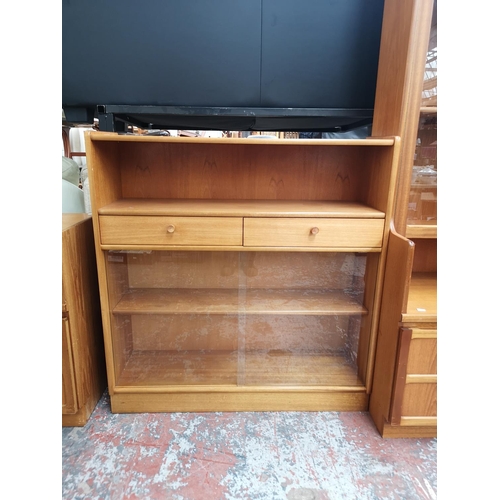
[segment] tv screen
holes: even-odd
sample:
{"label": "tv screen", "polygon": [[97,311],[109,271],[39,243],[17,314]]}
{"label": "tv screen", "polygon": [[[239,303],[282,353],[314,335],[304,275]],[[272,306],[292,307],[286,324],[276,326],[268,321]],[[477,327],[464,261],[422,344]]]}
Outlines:
{"label": "tv screen", "polygon": [[110,130],[122,122],[147,128],[235,130],[347,130],[371,123],[373,114],[384,1],[380,0],[146,0],[62,0],[62,107],[68,123],[91,123],[96,117]]}

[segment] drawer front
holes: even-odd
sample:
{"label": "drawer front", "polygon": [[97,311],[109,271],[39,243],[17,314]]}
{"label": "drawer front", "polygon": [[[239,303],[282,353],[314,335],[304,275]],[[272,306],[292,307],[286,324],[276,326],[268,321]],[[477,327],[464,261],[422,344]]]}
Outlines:
{"label": "drawer front", "polygon": [[242,246],[242,218],[234,217],[180,217],[158,216],[99,216],[101,239],[101,245],[146,245],[217,246]]}
{"label": "drawer front", "polygon": [[406,385],[403,398],[401,412],[402,417],[416,416],[429,417],[437,417],[437,383],[427,383],[415,384],[411,383]]}
{"label": "drawer front", "polygon": [[384,219],[343,219],[321,218],[244,218],[244,246],[269,247],[346,247],[377,248],[382,246]]}
{"label": "drawer front", "polygon": [[403,326],[400,330],[399,345],[395,375],[395,380],[390,420],[393,425],[435,425],[437,413],[437,329],[408,328]]}
{"label": "drawer front", "polygon": [[407,374],[437,374],[437,338],[426,338],[416,337],[411,340],[408,356],[407,370]]}

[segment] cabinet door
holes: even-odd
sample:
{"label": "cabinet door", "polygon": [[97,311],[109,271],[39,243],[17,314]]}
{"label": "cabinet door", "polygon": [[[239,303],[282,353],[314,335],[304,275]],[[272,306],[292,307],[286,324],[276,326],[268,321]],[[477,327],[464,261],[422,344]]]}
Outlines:
{"label": "cabinet door", "polygon": [[71,347],[71,338],[69,321],[67,317],[63,317],[62,320],[62,414],[74,414],[78,409],[78,404],[76,388],[75,375],[73,360],[73,355]]}
{"label": "cabinet door", "polygon": [[406,237],[411,238],[437,238],[437,117],[437,18],[435,1],[433,16],[425,65],[420,112],[412,172],[409,193]]}
{"label": "cabinet door", "polygon": [[364,278],[367,256],[353,253],[329,252],[278,252],[198,251],[134,251],[106,251],[106,260],[112,323],[113,369],[117,386],[128,387],[165,386],[234,386],[272,388],[317,386],[325,390],[341,386],[360,393],[364,391],[364,383],[358,374],[358,345],[364,343],[361,327],[369,306],[364,303]]}

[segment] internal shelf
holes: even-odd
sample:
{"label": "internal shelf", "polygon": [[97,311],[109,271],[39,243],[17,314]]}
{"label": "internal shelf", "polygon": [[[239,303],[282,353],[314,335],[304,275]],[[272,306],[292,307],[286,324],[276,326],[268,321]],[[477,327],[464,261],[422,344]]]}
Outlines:
{"label": "internal shelf", "polygon": [[437,106],[423,106],[420,108],[420,112],[423,114],[437,114]]}
{"label": "internal shelf", "polygon": [[414,221],[408,221],[406,231],[406,237],[410,239],[414,238],[418,238],[433,239],[437,238],[437,225],[436,220],[425,221],[423,220],[416,220]]}
{"label": "internal shelf", "polygon": [[437,322],[437,273],[414,273],[411,278],[406,312],[402,314],[402,322]]}
{"label": "internal shelf", "polygon": [[246,352],[244,376],[239,376],[247,386],[266,385],[278,385],[282,386],[291,385],[303,386],[312,385],[337,386],[363,386],[362,381],[358,378],[356,369],[353,362],[349,358],[338,353],[318,352],[301,352],[297,353],[285,351],[275,351],[271,350],[267,352]]}
{"label": "internal shelf", "polygon": [[363,387],[353,363],[349,358],[341,353],[324,352],[296,352],[272,351],[250,351],[238,353],[238,351],[133,351],[117,380],[117,385],[126,387],[170,385],[175,386],[231,386],[235,387],[280,386],[312,386]]}
{"label": "internal shelf", "polygon": [[171,385],[235,385],[237,381],[238,353],[233,351],[133,351],[117,380],[117,385],[124,386]]}
{"label": "internal shelf", "polygon": [[385,213],[357,202],[330,201],[265,200],[212,200],[190,199],[144,199],[128,198],[115,201],[99,209],[98,214],[107,215],[192,216],[202,216],[277,217],[317,217],[340,218],[369,218],[384,219]]}
{"label": "internal shelf", "polygon": [[314,290],[308,289],[292,290],[270,289],[163,289],[132,289],[124,295],[113,310],[114,314],[249,314],[328,315],[367,315],[367,309],[354,298],[343,291],[335,290]]}

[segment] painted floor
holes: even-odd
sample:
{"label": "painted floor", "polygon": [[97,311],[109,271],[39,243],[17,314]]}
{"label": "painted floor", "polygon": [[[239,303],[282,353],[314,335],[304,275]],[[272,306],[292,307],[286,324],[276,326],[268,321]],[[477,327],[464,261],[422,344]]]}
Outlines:
{"label": "painted floor", "polygon": [[105,392],[86,426],[62,429],[62,500],[157,500],[161,499],[184,500],[279,500],[362,500],[383,499],[398,500],[437,499],[437,439],[382,439],[367,413],[301,412],[126,414],[111,414],[108,396]]}

